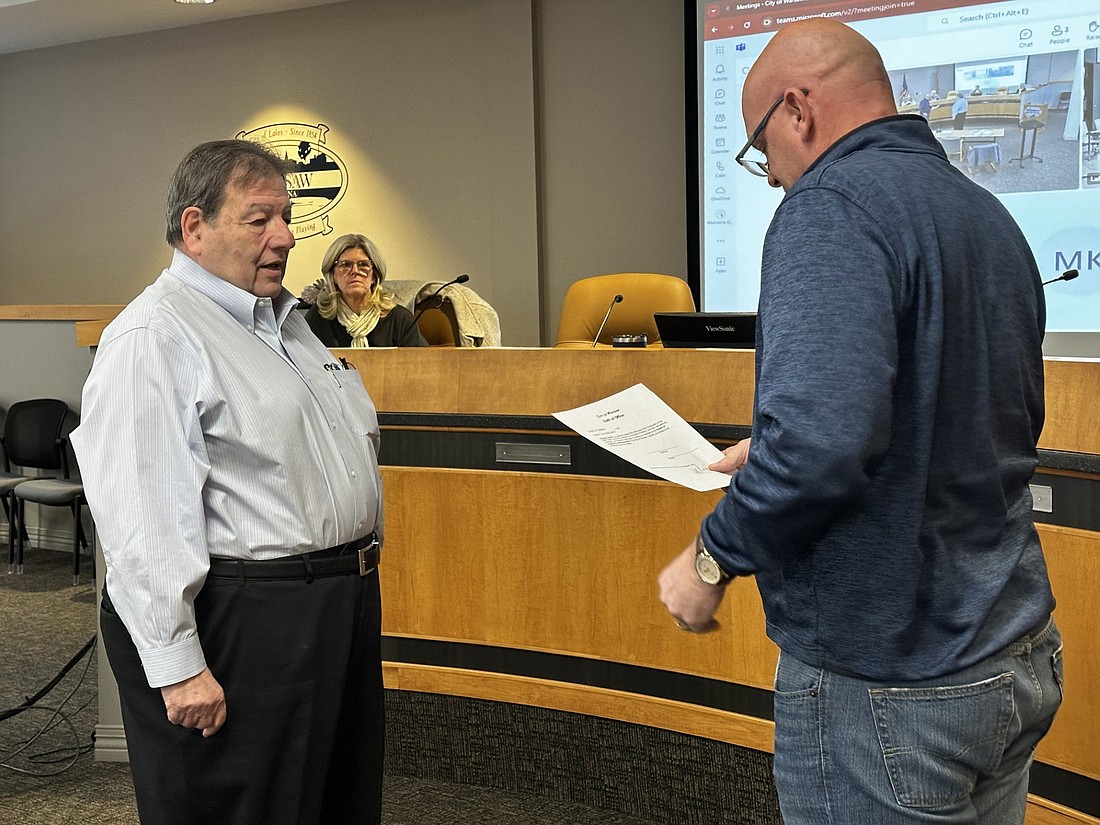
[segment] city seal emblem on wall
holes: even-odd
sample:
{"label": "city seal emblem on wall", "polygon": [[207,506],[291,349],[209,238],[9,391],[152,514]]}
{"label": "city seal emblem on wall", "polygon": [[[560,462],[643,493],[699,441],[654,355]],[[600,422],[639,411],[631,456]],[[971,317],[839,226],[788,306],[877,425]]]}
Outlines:
{"label": "city seal emblem on wall", "polygon": [[329,128],[323,124],[314,125],[287,122],[271,124],[237,134],[238,138],[261,143],[294,164],[296,170],[287,176],[287,184],[292,203],[291,231],[296,239],[332,233],[328,215],[347,191],[348,178],[346,166],[336,152],[324,142]]}

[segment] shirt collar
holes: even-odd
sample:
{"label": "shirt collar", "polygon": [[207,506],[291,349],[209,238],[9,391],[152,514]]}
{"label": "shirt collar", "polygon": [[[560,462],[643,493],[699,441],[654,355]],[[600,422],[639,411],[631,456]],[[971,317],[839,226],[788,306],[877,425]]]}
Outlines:
{"label": "shirt collar", "polygon": [[916,114],[904,115],[891,115],[864,123],[838,139],[813,162],[799,180],[812,178],[811,173],[825,168],[833,162],[864,149],[881,148],[919,152],[931,152],[947,160],[943,147],[935,138],[923,117]]}
{"label": "shirt collar", "polygon": [[172,261],[167,271],[189,286],[207,297],[227,312],[246,328],[253,328],[257,314],[267,304],[272,305],[279,328],[299,301],[285,286],[273,299],[259,298],[206,270],[191,258],[178,249],[174,249]]}

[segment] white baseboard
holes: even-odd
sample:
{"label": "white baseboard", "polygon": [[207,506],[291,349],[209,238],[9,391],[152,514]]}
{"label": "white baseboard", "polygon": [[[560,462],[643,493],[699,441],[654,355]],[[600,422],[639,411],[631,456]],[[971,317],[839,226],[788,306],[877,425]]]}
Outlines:
{"label": "white baseboard", "polygon": [[[32,524],[27,526],[28,546],[43,549],[54,550],[71,553],[73,544],[71,515],[66,529],[42,528]],[[0,518],[0,545],[6,549],[8,540],[8,530],[6,521]],[[85,523],[85,536],[90,537],[89,526]]]}
{"label": "white baseboard", "polygon": [[122,725],[97,724],[95,731],[95,760],[102,762],[128,762],[129,760],[124,729]]}

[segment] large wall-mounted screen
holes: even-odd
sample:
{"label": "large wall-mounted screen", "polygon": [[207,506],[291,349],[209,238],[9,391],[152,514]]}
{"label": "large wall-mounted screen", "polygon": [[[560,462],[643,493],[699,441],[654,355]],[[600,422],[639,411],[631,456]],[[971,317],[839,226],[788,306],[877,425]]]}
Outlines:
{"label": "large wall-mounted screen", "polygon": [[[739,168],[732,160],[747,139],[741,113],[741,91],[745,75],[774,32],[789,22],[811,16],[833,17],[851,25],[873,42],[884,57],[900,112],[922,114],[958,169],[1000,197],[1028,237],[1045,280],[1074,267],[1081,277],[1048,286],[1048,331],[1086,333],[1091,341],[1100,340],[1100,95],[1095,67],[1100,39],[1100,4],[1093,0],[1033,0],[1029,2],[951,2],[947,0],[901,0],[894,2],[787,0],[693,3],[697,101],[691,130],[697,133],[698,250],[701,305],[708,311],[754,311],[757,305],[762,238],[783,193]],[[952,112],[960,96],[967,99],[967,113],[961,120]]]}

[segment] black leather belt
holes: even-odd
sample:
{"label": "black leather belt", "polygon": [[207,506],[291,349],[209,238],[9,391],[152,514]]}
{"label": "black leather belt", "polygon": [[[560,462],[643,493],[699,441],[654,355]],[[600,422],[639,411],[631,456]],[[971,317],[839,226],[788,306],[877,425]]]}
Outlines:
{"label": "black leather belt", "polygon": [[375,533],[347,543],[323,550],[270,560],[245,560],[211,556],[208,577],[262,580],[293,579],[311,580],[315,578],[339,576],[356,573],[361,576],[367,576],[378,567],[380,555],[380,546]]}

